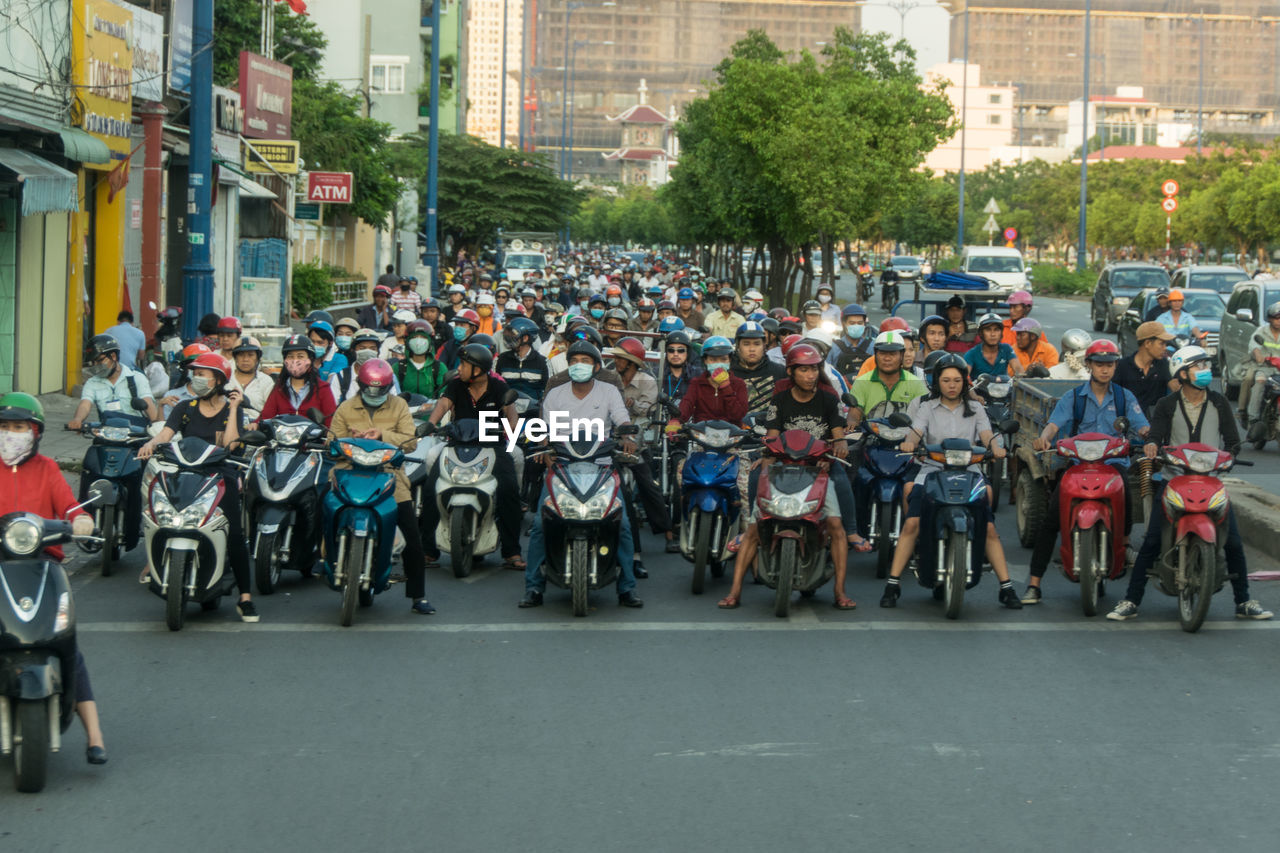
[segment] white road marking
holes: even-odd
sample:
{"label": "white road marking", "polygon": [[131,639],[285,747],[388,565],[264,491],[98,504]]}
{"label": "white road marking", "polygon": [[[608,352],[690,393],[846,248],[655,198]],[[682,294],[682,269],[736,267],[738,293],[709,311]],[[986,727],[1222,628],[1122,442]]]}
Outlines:
{"label": "white road marking", "polygon": [[473,571],[473,573],[464,578],[460,579],[462,583],[473,584],[479,581],[509,570],[504,569],[501,565],[497,565],[478,571]]}
{"label": "white road marking", "polygon": [[[762,620],[755,622],[611,622],[585,620],[577,621],[513,623],[445,623],[424,621],[399,623],[359,622],[347,629],[333,623],[276,623],[265,621],[251,625],[238,622],[203,623],[188,621],[183,632],[208,633],[316,633],[320,632],[441,633],[445,634],[484,633],[623,632],[773,632],[784,631],[879,632],[978,632],[1025,633],[1114,632],[1116,636],[1134,632],[1180,632],[1177,621],[1127,623],[1122,626],[1104,621],[1073,621],[985,623],[950,621],[814,621],[794,618],[787,620]],[[150,622],[86,622],[76,625],[81,633],[169,633],[162,621]],[[1229,630],[1255,631],[1280,629],[1280,621],[1255,622],[1225,621],[1207,623],[1203,631],[1207,633]]]}
{"label": "white road marking", "polygon": [[654,757],[793,757],[814,753],[819,744],[814,742],[794,742],[792,743],[766,743],[735,745],[701,750],[689,749],[676,752],[665,752],[655,753]]}

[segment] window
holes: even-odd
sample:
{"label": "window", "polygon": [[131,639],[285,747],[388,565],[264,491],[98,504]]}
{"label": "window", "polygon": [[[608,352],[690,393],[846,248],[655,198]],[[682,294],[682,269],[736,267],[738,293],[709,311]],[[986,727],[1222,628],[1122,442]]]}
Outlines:
{"label": "window", "polygon": [[1002,104],[1002,94],[998,93],[990,93],[988,96],[988,104]]}
{"label": "window", "polygon": [[989,114],[987,123],[990,125],[1002,125],[1002,116],[999,114]]}
{"label": "window", "polygon": [[410,58],[406,56],[383,56],[375,55],[370,57],[370,66],[369,73],[370,87],[372,91],[389,94],[405,94],[405,72]]}

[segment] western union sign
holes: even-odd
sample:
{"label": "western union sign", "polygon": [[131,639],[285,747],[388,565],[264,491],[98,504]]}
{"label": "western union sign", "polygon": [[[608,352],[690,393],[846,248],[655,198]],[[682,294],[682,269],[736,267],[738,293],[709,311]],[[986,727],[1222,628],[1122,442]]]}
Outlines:
{"label": "western union sign", "polygon": [[244,165],[247,172],[266,173],[278,172],[282,174],[295,174],[299,173],[300,145],[299,141],[277,141],[255,140],[250,144],[246,142]]}

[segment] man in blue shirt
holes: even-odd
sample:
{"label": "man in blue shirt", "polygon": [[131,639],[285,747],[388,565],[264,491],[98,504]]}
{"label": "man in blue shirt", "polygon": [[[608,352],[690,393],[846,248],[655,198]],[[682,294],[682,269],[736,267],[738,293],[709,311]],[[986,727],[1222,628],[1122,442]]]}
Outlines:
{"label": "man in blue shirt", "polygon": [[[1103,340],[1092,343],[1086,351],[1085,363],[1091,374],[1091,380],[1071,390],[1058,401],[1048,422],[1032,446],[1037,452],[1051,449],[1055,436],[1061,434],[1066,437],[1092,432],[1116,436],[1115,421],[1122,416],[1128,420],[1130,429],[1145,437],[1149,430],[1149,424],[1135,396],[1130,392],[1112,381],[1120,356],[1116,344]],[[1041,599],[1041,582],[1050,561],[1060,530],[1059,492],[1056,485],[1049,495],[1045,522],[1038,534],[1031,558],[1029,586],[1021,601],[1025,605],[1038,604]],[[1106,461],[1124,471],[1130,466],[1128,456]],[[1127,477],[1123,477],[1126,505],[1128,505],[1130,486]],[[1132,524],[1132,518],[1126,513],[1124,531],[1127,538]]]}
{"label": "man in blue shirt", "polygon": [[1176,288],[1170,291],[1168,302],[1169,310],[1161,314],[1156,318],[1156,322],[1161,323],[1169,333],[1175,336],[1185,335],[1189,336],[1194,340],[1201,340],[1205,334],[1198,326],[1196,318],[1183,310],[1184,296],[1180,289]]}
{"label": "man in blue shirt", "polygon": [[979,319],[979,343],[963,354],[963,359],[969,366],[971,378],[975,379],[983,375],[1001,376],[1022,373],[1021,363],[1014,350],[1009,344],[1002,342],[1003,330],[1003,319],[994,313],[988,313]]}
{"label": "man in blue shirt", "polygon": [[129,368],[141,368],[141,357],[146,347],[146,338],[144,333],[133,324],[134,318],[132,312],[126,309],[119,312],[116,325],[105,330],[104,334],[114,337],[120,346],[120,363]]}

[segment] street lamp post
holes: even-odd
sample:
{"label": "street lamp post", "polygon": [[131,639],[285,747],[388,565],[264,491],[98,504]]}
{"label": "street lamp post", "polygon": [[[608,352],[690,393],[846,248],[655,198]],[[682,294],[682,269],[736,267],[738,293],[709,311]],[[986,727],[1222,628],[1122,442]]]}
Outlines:
{"label": "street lamp post", "polygon": [[508,63],[508,11],[511,0],[502,0],[503,4],[502,14],[501,67],[500,94],[500,103],[499,110],[500,114],[499,147],[505,149],[506,135],[507,79]]}
{"label": "street lamp post", "polygon": [[568,174],[567,151],[566,145],[567,141],[568,101],[569,79],[571,59],[570,54],[570,27],[572,11],[590,5],[598,7],[613,7],[618,4],[613,0],[608,0],[598,4],[590,4],[572,0],[566,4],[565,18],[564,51],[565,62],[562,92],[561,159],[560,178],[566,179]]}
{"label": "street lamp post", "polygon": [[1202,152],[1203,122],[1204,80],[1205,40],[1204,33],[1205,19],[1203,10],[1199,17],[1199,58],[1198,81],[1197,130],[1197,141],[1196,148],[1198,156]]}
{"label": "street lamp post", "polygon": [[[574,146],[573,142],[574,136],[574,125],[576,118],[576,55],[579,48],[592,42],[588,39],[574,41],[571,54],[570,87],[569,91],[570,115],[568,131],[568,155],[565,179],[572,182],[573,170],[572,154]],[[604,46],[612,46],[614,41],[604,41],[599,43]]]}
{"label": "street lamp post", "polygon": [[1087,264],[1087,167],[1089,135],[1088,113],[1089,93],[1091,0],[1085,0],[1084,19],[1083,78],[1082,115],[1082,139],[1079,198],[1079,225],[1077,269],[1082,272],[1086,270]]}
{"label": "street lamp post", "polygon": [[440,46],[440,8],[442,0],[431,0],[431,55],[429,121],[428,140],[429,156],[427,182],[427,210],[426,225],[427,247],[424,256],[425,264],[430,270],[429,293],[438,294],[439,262],[437,198],[439,143]]}
{"label": "street lamp post", "polygon": [[960,140],[960,162],[958,188],[958,215],[956,249],[957,253],[963,250],[965,239],[965,164],[967,117],[967,93],[969,46],[969,15],[968,0],[941,0],[940,6],[954,10],[957,3],[963,2],[962,14],[964,19],[963,30],[961,129]]}

